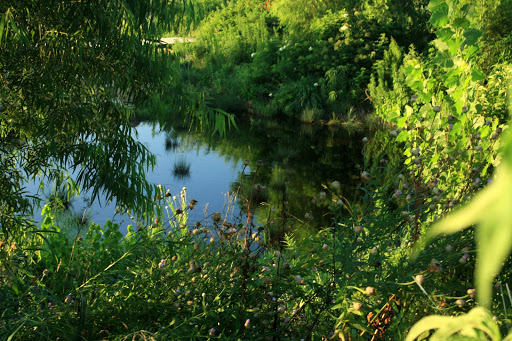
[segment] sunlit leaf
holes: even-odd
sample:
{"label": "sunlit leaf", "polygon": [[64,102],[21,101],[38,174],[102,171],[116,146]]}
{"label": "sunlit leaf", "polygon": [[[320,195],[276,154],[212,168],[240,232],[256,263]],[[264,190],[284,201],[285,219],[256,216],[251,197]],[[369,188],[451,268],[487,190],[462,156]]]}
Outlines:
{"label": "sunlit leaf", "polygon": [[412,341],[418,339],[421,335],[430,330],[436,331],[429,338],[430,341],[463,340],[492,340],[501,340],[500,332],[498,326],[494,322],[490,313],[482,307],[478,307],[471,310],[468,314],[457,317],[432,315],[422,319],[413,326],[406,337],[405,341]]}
{"label": "sunlit leaf", "polygon": [[448,17],[449,10],[449,6],[445,2],[441,2],[441,3],[433,8],[432,9],[433,12],[431,17],[429,21],[432,25],[439,27],[443,27],[449,23],[449,15]]}

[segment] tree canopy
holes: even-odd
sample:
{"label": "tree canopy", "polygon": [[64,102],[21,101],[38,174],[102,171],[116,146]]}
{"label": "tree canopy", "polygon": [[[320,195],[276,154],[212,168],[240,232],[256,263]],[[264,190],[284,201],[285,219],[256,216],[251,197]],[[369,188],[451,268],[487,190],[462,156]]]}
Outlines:
{"label": "tree canopy", "polygon": [[23,181],[41,176],[45,179],[74,185],[67,175],[66,168],[76,173],[76,184],[84,190],[91,190],[94,199],[103,191],[107,200],[115,200],[146,211],[154,209],[148,198],[154,189],[144,180],[145,169],[155,162],[146,148],[132,138],[130,122],[131,108],[149,104],[156,94],[169,98],[179,106],[179,91],[172,87],[175,69],[172,59],[150,42],[160,38],[160,32],[178,23],[183,5],[180,1],[154,0],[95,0],[91,1],[47,0],[0,0],[0,169],[0,229],[5,233],[11,233],[22,224],[27,224],[34,197],[28,197],[23,188]]}

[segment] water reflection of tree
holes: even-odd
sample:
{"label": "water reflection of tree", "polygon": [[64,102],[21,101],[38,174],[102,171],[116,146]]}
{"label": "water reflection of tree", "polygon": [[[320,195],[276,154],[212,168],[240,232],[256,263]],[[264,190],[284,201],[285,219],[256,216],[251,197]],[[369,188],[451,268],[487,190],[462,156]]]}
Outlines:
{"label": "water reflection of tree", "polygon": [[[240,208],[244,213],[248,202],[261,224],[266,224],[270,221],[291,231],[302,225],[316,228],[329,226],[332,222],[328,207],[333,204],[331,193],[327,190],[324,198],[320,193],[323,189],[322,184],[328,184],[338,180],[342,186],[338,191],[348,198],[352,198],[359,181],[360,165],[362,161],[361,148],[361,136],[351,135],[346,131],[339,129],[328,129],[324,127],[312,126],[301,127],[297,125],[269,123],[251,126],[239,126],[237,130],[231,130],[224,139],[197,132],[175,132],[179,137],[183,147],[191,147],[195,149],[201,147],[216,151],[227,160],[249,160],[249,167],[231,187],[232,192],[244,188],[247,200],[244,205],[239,199]],[[256,164],[259,159],[263,162],[255,177]],[[314,218],[305,225],[305,212]]]}

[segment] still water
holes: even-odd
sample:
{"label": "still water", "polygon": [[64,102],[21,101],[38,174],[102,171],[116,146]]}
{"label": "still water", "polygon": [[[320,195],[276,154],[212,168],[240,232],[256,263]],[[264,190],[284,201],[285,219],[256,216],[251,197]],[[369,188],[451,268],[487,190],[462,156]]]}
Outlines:
{"label": "still water", "polygon": [[[198,201],[195,209],[189,213],[190,221],[197,221],[203,219],[207,215],[217,212],[224,212],[228,206],[230,188],[232,183],[236,181],[241,170],[242,162],[234,158],[227,158],[222,156],[216,151],[205,145],[189,143],[183,146],[181,138],[173,137],[172,148],[169,148],[169,132],[163,131],[156,125],[143,122],[133,129],[134,135],[138,141],[146,145],[151,152],[156,156],[156,165],[154,169],[147,172],[147,178],[150,183],[160,185],[164,188],[170,190],[173,195],[179,196],[181,191],[186,188],[187,199],[194,199]],[[115,214],[116,208],[115,203],[107,203],[103,200],[90,202],[86,192],[71,201],[70,213],[77,216],[85,215],[89,221],[102,225],[109,219],[121,225],[121,232],[125,232],[127,224],[135,224],[127,214]],[[174,176],[174,164],[184,162],[190,166],[188,174],[184,176]],[[35,191],[35,185],[31,185],[28,190]],[[45,198],[50,196],[49,188],[45,193]]]}
{"label": "still water", "polygon": [[[148,181],[153,184],[159,184],[178,196],[185,187],[188,200],[193,199],[198,201],[194,210],[190,212],[189,219],[191,223],[202,220],[218,211],[224,215],[229,207],[232,217],[237,215],[251,205],[251,213],[256,215],[257,224],[276,219],[271,212],[283,212],[285,207],[287,219],[301,223],[306,213],[316,217],[310,225],[318,227],[330,225],[331,219],[328,212],[336,194],[341,194],[348,198],[357,184],[361,159],[361,135],[348,132],[344,130],[323,127],[283,125],[270,122],[265,122],[255,125],[240,126],[232,130],[223,138],[176,127],[162,127],[152,123],[142,123],[134,128],[134,136],[156,156],[156,167],[146,173]],[[120,225],[121,232],[125,233],[127,225],[136,223],[127,215],[115,214],[115,204],[102,202],[88,202],[86,192],[72,202],[71,211],[75,216],[85,216],[89,220],[101,225],[107,220],[112,220]],[[341,187],[337,193],[331,193],[324,187],[334,181],[340,181]],[[239,195],[238,206],[231,202],[232,194],[242,189],[245,194],[246,201]],[[179,162],[190,168],[184,174],[176,174],[174,168]],[[244,161],[249,163],[242,174]],[[282,222],[287,225],[294,222]]]}

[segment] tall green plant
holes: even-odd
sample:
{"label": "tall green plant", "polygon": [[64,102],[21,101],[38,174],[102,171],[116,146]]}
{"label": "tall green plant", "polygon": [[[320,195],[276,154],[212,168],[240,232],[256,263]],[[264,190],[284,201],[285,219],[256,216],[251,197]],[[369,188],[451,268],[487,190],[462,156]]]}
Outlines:
{"label": "tall green plant", "polygon": [[[455,233],[476,224],[477,257],[475,275],[476,279],[478,302],[487,309],[491,308],[492,282],[502,269],[504,262],[510,257],[512,238],[512,215],[510,211],[512,184],[512,135],[507,134],[504,147],[502,151],[502,161],[496,172],[496,176],[492,184],[480,193],[467,205],[444,219],[432,227],[422,239],[416,250],[416,256],[424,246],[438,236]],[[479,307],[460,317],[455,320],[437,316],[429,316],[418,322],[412,329],[406,340],[414,340],[422,334],[431,330],[436,330],[432,339],[440,340],[455,339],[461,334],[476,340],[484,339],[501,340],[501,335],[492,317],[486,309]],[[509,109],[512,113],[512,80],[510,80],[508,96]],[[512,334],[509,333],[503,340],[512,340]]]}
{"label": "tall green plant", "polygon": [[412,94],[409,103],[379,109],[385,119],[395,125],[395,129],[390,132],[398,142],[404,143],[405,164],[410,170],[408,176],[417,186],[409,193],[423,210],[435,213],[448,210],[467,198],[468,194],[484,185],[490,176],[491,171],[498,163],[496,151],[500,144],[499,135],[503,129],[497,117],[485,116],[482,106],[478,101],[485,90],[484,83],[485,74],[474,63],[478,50],[477,42],[482,33],[471,25],[472,6],[467,4],[459,7],[457,1],[436,1],[429,3],[429,8],[432,12],[430,23],[436,27],[437,38],[433,43],[435,50],[428,61],[409,56],[406,60],[403,72],[407,75],[405,81]]}

